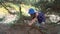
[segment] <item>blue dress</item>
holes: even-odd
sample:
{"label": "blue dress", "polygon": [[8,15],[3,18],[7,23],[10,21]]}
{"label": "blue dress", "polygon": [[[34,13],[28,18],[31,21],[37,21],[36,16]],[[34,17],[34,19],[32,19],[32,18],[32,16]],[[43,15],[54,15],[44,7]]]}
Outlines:
{"label": "blue dress", "polygon": [[39,23],[45,22],[46,18],[45,20],[45,16],[43,12],[39,12],[39,15],[37,16],[38,22]]}

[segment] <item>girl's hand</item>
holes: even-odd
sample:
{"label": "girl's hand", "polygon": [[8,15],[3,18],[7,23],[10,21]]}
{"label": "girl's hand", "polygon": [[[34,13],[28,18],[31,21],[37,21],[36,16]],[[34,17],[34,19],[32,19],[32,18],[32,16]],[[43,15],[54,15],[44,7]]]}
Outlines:
{"label": "girl's hand", "polygon": [[34,23],[30,23],[28,25],[30,26]]}

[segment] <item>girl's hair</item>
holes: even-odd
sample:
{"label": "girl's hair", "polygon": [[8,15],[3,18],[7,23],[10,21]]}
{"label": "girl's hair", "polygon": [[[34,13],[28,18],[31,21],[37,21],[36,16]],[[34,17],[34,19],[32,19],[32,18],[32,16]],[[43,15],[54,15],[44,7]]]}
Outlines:
{"label": "girl's hair", "polygon": [[32,20],[33,19],[36,17],[36,13],[35,12],[32,16]]}

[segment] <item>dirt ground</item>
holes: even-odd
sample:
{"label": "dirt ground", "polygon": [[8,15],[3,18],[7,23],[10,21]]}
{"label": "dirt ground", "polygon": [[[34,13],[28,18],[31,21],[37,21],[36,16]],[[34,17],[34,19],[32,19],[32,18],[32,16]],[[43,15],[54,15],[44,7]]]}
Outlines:
{"label": "dirt ground", "polygon": [[[34,29],[32,29],[31,31],[27,31],[31,28],[29,27],[24,27],[18,26],[10,27],[4,24],[0,24],[0,34],[41,34],[38,30]],[[46,28],[48,29],[46,30],[43,29],[42,31],[46,33],[44,34],[60,34],[60,25],[53,24],[55,25],[51,24],[52,25],[49,24]]]}

